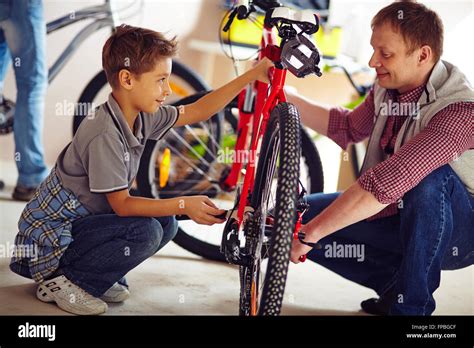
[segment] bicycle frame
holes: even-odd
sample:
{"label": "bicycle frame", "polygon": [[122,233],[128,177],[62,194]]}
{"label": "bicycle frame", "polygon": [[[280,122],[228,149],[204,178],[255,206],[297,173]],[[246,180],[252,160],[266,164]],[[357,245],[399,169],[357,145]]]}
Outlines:
{"label": "bicycle frame", "polygon": [[88,7],[81,10],[70,13],[48,23],[47,24],[47,35],[57,30],[86,19],[96,18],[93,22],[84,27],[79,33],[75,35],[68,45],[55,61],[48,71],[48,83],[50,84],[55,78],[81,44],[93,33],[108,25],[112,29],[119,24],[118,23],[117,10],[112,0],[105,0],[104,4],[101,5]]}
{"label": "bicycle frame", "polygon": [[[236,154],[245,149],[248,142],[248,137],[251,126],[252,128],[252,134],[249,150],[251,154],[255,154],[266,130],[271,111],[280,102],[287,101],[283,89],[286,77],[286,69],[271,68],[270,77],[270,83],[271,91],[268,97],[267,92],[268,84],[257,81],[253,84],[252,89],[256,90],[256,96],[254,112],[245,112],[245,104],[248,103],[248,94],[250,89],[243,90],[239,95],[239,117],[237,129],[238,136],[235,148]],[[237,222],[240,227],[244,219],[245,206],[249,206],[249,198],[252,193],[254,184],[255,168],[255,156],[248,156],[249,160],[246,168],[237,216]],[[259,59],[260,60],[266,57],[274,61],[279,58],[280,50],[276,45],[276,38],[271,27],[265,25],[263,29],[262,38],[260,46]],[[224,187],[231,190],[236,187],[242,167],[242,162],[238,161],[234,161],[229,174],[222,185]]]}

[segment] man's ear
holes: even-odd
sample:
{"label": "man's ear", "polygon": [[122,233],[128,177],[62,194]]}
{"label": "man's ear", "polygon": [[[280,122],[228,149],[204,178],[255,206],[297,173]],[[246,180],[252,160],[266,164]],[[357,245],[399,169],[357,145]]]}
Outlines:
{"label": "man's ear", "polygon": [[131,90],[133,86],[132,78],[132,74],[126,69],[121,69],[118,74],[118,80],[120,85],[127,90]]}
{"label": "man's ear", "polygon": [[425,45],[421,47],[419,52],[418,61],[419,65],[430,63],[432,58],[433,53],[431,47],[427,45]]}

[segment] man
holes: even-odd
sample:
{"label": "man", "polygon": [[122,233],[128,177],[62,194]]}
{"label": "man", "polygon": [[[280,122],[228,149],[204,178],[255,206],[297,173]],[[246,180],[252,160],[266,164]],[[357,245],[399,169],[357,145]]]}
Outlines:
{"label": "man", "polygon": [[17,89],[16,109],[14,119],[15,159],[19,175],[12,197],[17,200],[29,201],[33,195],[38,185],[45,179],[49,172],[44,161],[42,138],[44,99],[47,83],[47,71],[45,59],[45,45],[46,29],[43,14],[42,1],[14,0],[0,1],[0,104],[2,104],[1,92],[3,88],[3,82],[10,60],[13,60]]}
{"label": "man", "polygon": [[[374,50],[368,65],[376,70],[377,80],[363,103],[352,112],[341,108],[329,108],[295,95],[289,95],[289,100],[298,107],[304,124],[327,136],[344,148],[350,143],[358,142],[370,137],[361,177],[343,193],[317,194],[307,197],[311,207],[306,216],[302,230],[306,233],[306,241],[323,243],[323,250],[314,250],[296,240],[292,246],[291,261],[297,264],[300,256],[307,253],[309,259],[330,269],[348,279],[375,290],[380,298],[361,302],[362,309],[373,314],[412,315],[431,315],[435,308],[433,293],[439,286],[441,269],[458,269],[473,264],[474,236],[474,92],[466,78],[455,66],[440,59],[443,47],[443,25],[438,15],[421,4],[409,2],[396,2],[380,10],[372,21],[371,44]],[[364,251],[364,255],[355,257],[354,250]]]}

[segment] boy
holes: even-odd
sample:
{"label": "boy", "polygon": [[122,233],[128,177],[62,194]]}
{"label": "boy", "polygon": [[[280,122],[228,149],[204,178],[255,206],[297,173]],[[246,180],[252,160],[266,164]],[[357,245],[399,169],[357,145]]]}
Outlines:
{"label": "boy", "polygon": [[56,165],[25,208],[19,221],[19,232],[15,240],[17,249],[10,266],[14,272],[39,282],[37,297],[43,302],[55,302],[61,309],[76,314],[101,314],[107,310],[107,302],[123,302],[130,294],[124,277],[129,271],[154,254],[173,238],[177,231],[176,214],[186,214],[197,223],[209,225],[226,221],[215,217],[223,212],[206,196],[179,197],[159,200],[129,196],[129,189],[137,172],[146,139],[159,139],[171,128],[206,120],[226,105],[249,83],[255,80],[268,82],[267,72],[272,63],[266,59],[246,73],[192,104],[178,107],[164,106],[165,99],[171,94],[168,80],[171,73],[172,59],[177,50],[176,40],[166,40],[163,35],[151,30],[121,25],[105,43],[102,56],[103,67],[112,90],[107,101],[96,110],[94,117],[84,121],[70,144],[60,153]]}

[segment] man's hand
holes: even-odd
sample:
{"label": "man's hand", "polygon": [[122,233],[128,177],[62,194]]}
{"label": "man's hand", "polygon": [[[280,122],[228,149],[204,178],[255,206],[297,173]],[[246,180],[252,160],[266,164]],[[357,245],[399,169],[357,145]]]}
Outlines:
{"label": "man's hand", "polygon": [[[299,240],[293,240],[292,245],[290,256],[290,261],[296,264],[300,263],[299,257],[307,254],[312,248],[311,247],[301,243]],[[306,234],[304,241],[307,242],[311,242],[316,243],[319,239],[316,234],[311,231],[309,224],[307,224],[302,226],[300,231]]]}
{"label": "man's hand", "polygon": [[183,201],[183,213],[191,218],[195,222],[199,224],[209,225],[210,226],[216,223],[222,223],[226,221],[226,219],[219,219],[214,216],[222,214],[226,212],[226,210],[219,209],[207,196],[200,195],[202,196],[192,196],[180,197]]}

